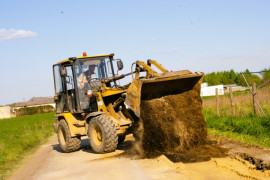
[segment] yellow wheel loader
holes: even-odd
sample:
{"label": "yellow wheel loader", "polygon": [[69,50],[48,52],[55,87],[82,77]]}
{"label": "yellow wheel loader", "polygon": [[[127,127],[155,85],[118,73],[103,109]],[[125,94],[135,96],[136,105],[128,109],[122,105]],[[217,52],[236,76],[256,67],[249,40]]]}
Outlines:
{"label": "yellow wheel loader", "polygon": [[[138,131],[139,123],[141,120],[141,101],[160,97],[171,94],[175,94],[194,89],[199,92],[203,74],[201,73],[192,73],[186,70],[182,71],[169,72],[165,68],[155,61],[149,60],[145,63],[141,61],[137,61],[133,63],[131,73],[119,75],[118,73],[123,67],[122,59],[114,59],[114,54],[109,54],[89,56],[85,53],[80,57],[72,57],[57,63],[53,67],[55,93],[56,113],[53,125],[54,129],[58,136],[58,140],[61,148],[64,152],[71,152],[79,149],[81,142],[81,136],[88,136],[90,145],[95,153],[105,153],[114,151],[119,143],[124,141],[126,135]],[[120,87],[118,81],[127,76],[133,76],[133,81],[129,84]],[[154,65],[160,72],[154,70],[150,65]]]}

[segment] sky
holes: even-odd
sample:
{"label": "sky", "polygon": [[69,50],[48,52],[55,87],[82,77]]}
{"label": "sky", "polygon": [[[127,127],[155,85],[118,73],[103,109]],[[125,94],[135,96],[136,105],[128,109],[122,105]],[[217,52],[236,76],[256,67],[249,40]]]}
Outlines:
{"label": "sky", "polygon": [[270,67],[270,0],[157,0],[75,0],[48,0],[44,1],[30,0],[0,0],[0,59],[1,63],[0,76],[0,105],[5,105],[10,103],[27,101],[32,97],[39,97],[54,96],[52,65],[61,60],[71,57],[82,56],[83,51],[90,55],[114,53],[116,58],[121,58],[124,64],[123,74],[131,71],[131,64],[137,60],[145,61],[150,58],[156,60],[169,70],[182,70],[187,69],[194,72],[198,71],[206,73],[233,69],[237,72],[241,72],[248,68],[251,71],[259,71]]}

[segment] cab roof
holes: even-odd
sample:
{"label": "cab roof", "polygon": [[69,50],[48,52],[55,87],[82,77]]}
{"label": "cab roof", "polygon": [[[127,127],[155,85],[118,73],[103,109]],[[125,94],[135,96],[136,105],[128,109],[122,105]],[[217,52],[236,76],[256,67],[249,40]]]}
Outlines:
{"label": "cab roof", "polygon": [[112,54],[106,54],[98,55],[86,56],[76,57],[72,57],[68,59],[57,62],[57,64],[59,64],[72,63],[74,60],[79,59],[89,58],[102,57],[113,57],[114,56],[113,52]]}

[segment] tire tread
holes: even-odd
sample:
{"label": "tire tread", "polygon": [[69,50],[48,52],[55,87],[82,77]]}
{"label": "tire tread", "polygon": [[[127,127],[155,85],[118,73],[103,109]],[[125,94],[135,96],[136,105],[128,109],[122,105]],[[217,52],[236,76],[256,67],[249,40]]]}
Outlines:
{"label": "tire tread", "polygon": [[[61,119],[58,125],[63,127],[66,134],[66,143],[65,145],[61,145],[60,143],[59,134],[58,135],[58,141],[62,150],[67,153],[76,151],[80,148],[81,144],[81,142],[80,137],[71,137],[70,131],[68,126],[65,120],[63,118],[62,121]],[[58,126],[58,130],[59,132],[59,128]]]}
{"label": "tire tread", "polygon": [[[105,153],[112,152],[116,149],[118,142],[118,136],[117,134],[115,125],[111,118],[106,115],[101,115],[96,117],[95,117],[89,122],[92,123],[99,122],[102,124],[104,131],[105,137],[105,142],[101,144],[103,145],[101,146],[96,146],[94,145],[96,144],[91,142],[91,138],[89,138],[90,144],[91,145],[93,150],[97,153]],[[90,133],[91,132],[87,133],[90,134]],[[90,127],[90,125],[88,126]],[[89,129],[90,132],[90,128]]]}

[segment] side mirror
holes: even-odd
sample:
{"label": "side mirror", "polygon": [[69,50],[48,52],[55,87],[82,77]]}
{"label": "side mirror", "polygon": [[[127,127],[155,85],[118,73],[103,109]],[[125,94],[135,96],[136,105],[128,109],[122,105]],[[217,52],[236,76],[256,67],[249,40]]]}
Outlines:
{"label": "side mirror", "polygon": [[123,63],[121,59],[117,61],[117,63],[118,71],[123,69]]}
{"label": "side mirror", "polygon": [[60,76],[63,77],[67,76],[67,71],[65,67],[63,66],[61,66],[60,69]]}

